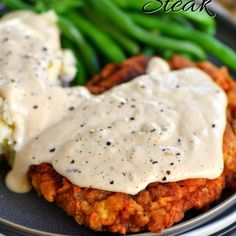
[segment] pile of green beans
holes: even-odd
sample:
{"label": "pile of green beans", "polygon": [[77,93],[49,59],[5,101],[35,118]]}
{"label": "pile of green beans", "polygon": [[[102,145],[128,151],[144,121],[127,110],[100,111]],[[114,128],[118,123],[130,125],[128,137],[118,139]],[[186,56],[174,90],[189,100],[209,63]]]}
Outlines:
{"label": "pile of green beans", "polygon": [[[216,29],[216,20],[203,12],[187,12],[181,11],[177,13],[160,11],[151,15],[142,13],[142,8],[149,1],[145,0],[59,0],[3,0],[3,3],[11,10],[16,10],[20,9],[31,10],[40,13],[53,9],[58,14],[58,24],[62,33],[62,41],[63,47],[72,49],[76,55],[78,67],[78,73],[73,85],[81,85],[86,83],[88,79],[98,73],[102,66],[108,63],[119,63],[123,61],[128,57],[142,53],[149,56],[155,54],[159,55],[167,59],[171,58],[175,54],[179,54],[192,60],[207,60],[207,56],[213,56],[223,64],[236,72],[236,52],[232,49],[225,45],[214,37]],[[174,4],[176,0],[171,3]]]}

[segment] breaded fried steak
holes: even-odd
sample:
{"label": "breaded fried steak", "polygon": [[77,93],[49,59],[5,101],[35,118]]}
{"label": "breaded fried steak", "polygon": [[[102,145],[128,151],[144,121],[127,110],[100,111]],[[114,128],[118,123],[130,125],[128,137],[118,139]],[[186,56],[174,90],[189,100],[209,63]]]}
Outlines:
{"label": "breaded fried steak", "polygon": [[[166,228],[183,219],[185,212],[192,208],[200,209],[207,206],[220,197],[222,191],[225,187],[236,188],[236,84],[230,77],[226,68],[218,68],[209,62],[204,62],[195,64],[176,55],[170,62],[170,65],[173,70],[188,67],[197,67],[209,74],[214,81],[225,91],[228,97],[227,124],[224,135],[223,143],[224,163],[224,170],[220,177],[212,180],[206,179],[190,179],[169,183],[151,183],[146,188],[135,195],[99,190],[91,188],[81,188],[73,184],[66,178],[57,173],[50,164],[45,163],[31,166],[28,174],[37,193],[45,198],[48,202],[55,202],[77,221],[79,225],[84,225],[96,231],[109,231],[124,234],[130,232],[138,232],[142,230],[147,230],[153,232],[159,232]],[[137,76],[144,74],[148,63],[150,59],[143,56],[139,56],[128,60],[121,65],[109,65],[104,68],[101,73],[90,81],[87,86],[91,93],[95,94],[99,94],[111,88],[116,85],[126,82]]]}

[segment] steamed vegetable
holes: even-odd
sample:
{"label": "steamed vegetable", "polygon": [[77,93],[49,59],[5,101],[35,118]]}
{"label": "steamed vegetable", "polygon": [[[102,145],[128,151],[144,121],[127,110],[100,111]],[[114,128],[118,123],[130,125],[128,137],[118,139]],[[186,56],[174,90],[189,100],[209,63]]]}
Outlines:
{"label": "steamed vegetable", "polygon": [[121,63],[124,59],[125,61],[125,55],[121,48],[115,44],[109,36],[105,33],[104,33],[96,27],[90,21],[76,13],[71,13],[69,17],[78,27],[84,34],[86,36],[92,41],[93,41],[96,46],[109,61],[114,62]]}
{"label": "steamed vegetable", "polygon": [[[236,52],[232,49],[222,43],[213,36],[216,30],[216,21],[205,12],[189,12],[179,11],[178,13],[159,11],[151,15],[142,13],[143,6],[149,1],[145,0],[62,0],[3,0],[6,6],[13,10],[23,9],[28,10],[32,10],[40,13],[53,9],[57,14],[59,19],[58,22],[61,29],[63,41],[65,46],[73,49],[77,58],[78,72],[77,76],[73,84],[85,84],[89,78],[95,75],[103,65],[114,62],[117,63],[123,61],[125,58],[142,53],[149,55],[157,54],[168,59],[176,53],[193,60],[203,60],[207,59],[207,54],[214,57],[230,68],[236,71]],[[150,4],[149,10],[155,9],[155,4]],[[169,5],[174,4],[177,0],[173,0]]]}
{"label": "steamed vegetable", "polygon": [[[178,14],[174,12],[170,11],[164,13],[164,11],[160,9],[160,13],[163,13],[169,17],[170,17],[174,15],[175,16],[174,18],[178,20],[178,18],[184,17],[186,19],[191,21],[196,24],[196,26],[204,32],[208,33],[209,34],[214,34],[215,32],[216,26],[215,28],[216,23],[214,19],[215,18],[210,17],[207,13],[203,11],[198,13],[190,11],[184,12],[186,11],[179,11]],[[119,7],[125,10],[129,10],[140,11],[147,3],[152,1],[142,0],[136,0],[138,1],[130,0],[113,0]],[[157,8],[160,5],[157,1],[156,5],[154,0],[150,5],[153,6],[150,10],[155,8],[155,4]],[[169,4],[170,6],[174,4],[177,0],[172,0],[172,4]],[[182,0],[183,3],[187,3],[189,1],[187,0]]]}
{"label": "steamed vegetable", "polygon": [[97,1],[93,0],[88,0],[91,6],[100,14],[104,15],[125,33],[132,37],[133,37],[141,42],[154,47],[173,50],[177,52],[180,51],[195,55],[199,59],[206,59],[205,54],[203,50],[196,45],[190,42],[186,41],[181,41],[163,36],[153,33],[146,31],[138,26],[124,13],[118,8],[115,5],[112,1],[102,0]]}
{"label": "steamed vegetable", "polygon": [[236,53],[228,47],[226,46],[218,40],[202,32],[192,29],[186,29],[173,22],[171,22],[167,19],[163,19],[160,22],[155,16],[149,16],[141,14],[128,14],[133,20],[136,23],[148,29],[158,29],[161,33],[178,38],[185,39],[194,42],[199,45],[207,52],[217,58],[221,58],[221,61],[236,71]]}
{"label": "steamed vegetable", "polygon": [[72,41],[78,48],[83,59],[85,63],[89,73],[91,76],[95,74],[99,71],[99,62],[97,56],[95,52],[85,40],[83,36],[80,32],[71,21],[66,18],[62,17],[61,16],[58,22],[60,27],[62,31],[68,39]]}

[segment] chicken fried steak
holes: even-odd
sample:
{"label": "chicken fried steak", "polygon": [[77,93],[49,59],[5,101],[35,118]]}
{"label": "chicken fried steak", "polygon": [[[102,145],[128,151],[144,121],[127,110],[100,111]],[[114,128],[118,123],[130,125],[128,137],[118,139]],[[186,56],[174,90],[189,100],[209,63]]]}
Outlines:
{"label": "chicken fried steak", "polygon": [[[236,188],[236,84],[230,77],[226,68],[218,68],[209,62],[204,62],[195,64],[176,55],[170,62],[171,69],[180,69],[186,67],[197,67],[209,74],[215,82],[223,88],[228,97],[227,124],[224,136],[223,150],[225,167],[222,175],[218,178],[213,180],[203,179],[191,179],[170,183],[153,183],[148,185],[146,189],[133,196],[122,193],[117,193],[89,188],[81,188],[72,184],[69,180],[57,173],[50,164],[45,163],[35,166],[31,166],[28,174],[37,193],[45,198],[48,202],[55,202],[69,214],[74,217],[78,224],[84,225],[96,231],[109,231],[124,234],[130,232],[138,232],[142,230],[147,230],[153,232],[159,232],[179,221],[183,218],[186,211],[193,208],[200,209],[207,206],[216,200],[220,198],[222,190],[226,187]],[[94,78],[88,83],[87,88],[94,94],[99,94],[109,89],[114,86],[128,81],[137,76],[144,74],[150,58],[139,56],[130,59],[120,65],[109,65],[105,67],[99,75]]]}

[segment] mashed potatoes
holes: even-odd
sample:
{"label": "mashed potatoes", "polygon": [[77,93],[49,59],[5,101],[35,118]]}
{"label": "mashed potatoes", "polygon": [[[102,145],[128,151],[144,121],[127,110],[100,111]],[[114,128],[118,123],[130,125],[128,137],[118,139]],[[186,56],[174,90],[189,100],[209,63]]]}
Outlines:
{"label": "mashed potatoes", "polygon": [[6,152],[6,149],[15,150],[20,149],[23,144],[38,134],[43,130],[58,120],[64,115],[71,103],[72,99],[68,90],[61,88],[61,85],[70,82],[74,77],[76,73],[75,60],[71,51],[67,50],[62,50],[60,43],[60,33],[56,24],[57,18],[55,14],[51,12],[39,15],[31,12],[21,11],[11,13],[3,17],[0,21],[0,105],[0,154]]}

